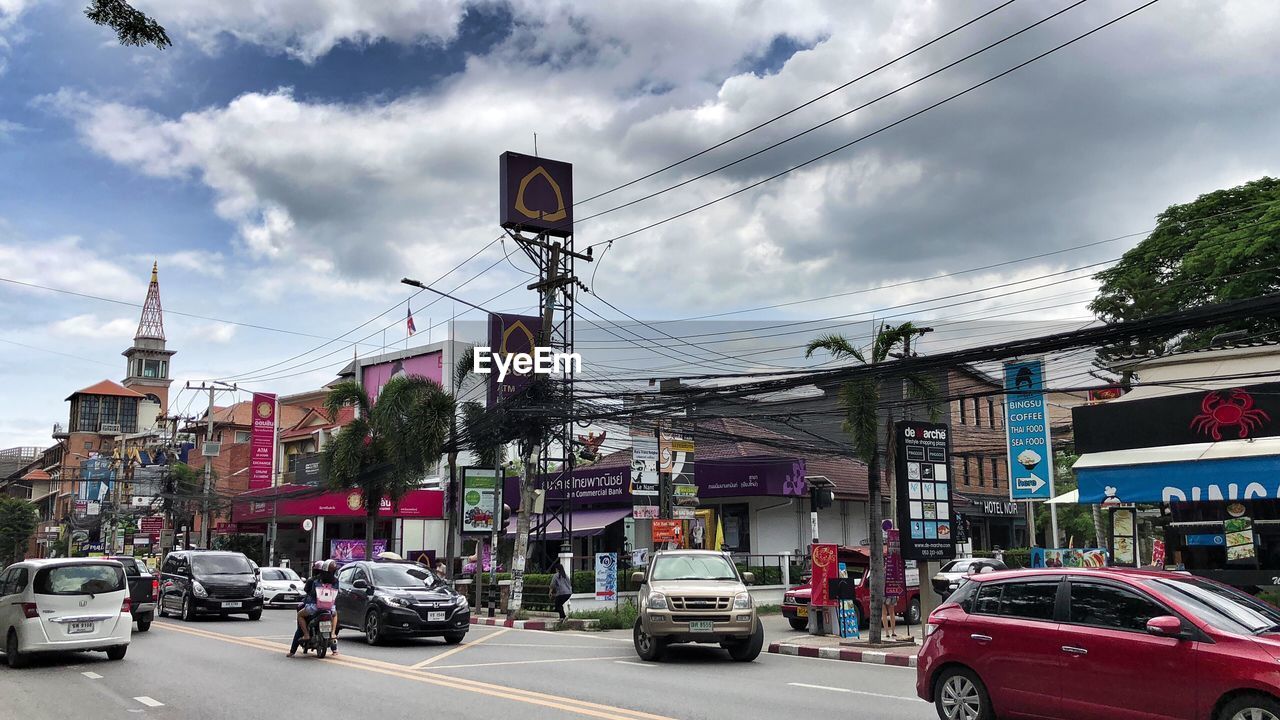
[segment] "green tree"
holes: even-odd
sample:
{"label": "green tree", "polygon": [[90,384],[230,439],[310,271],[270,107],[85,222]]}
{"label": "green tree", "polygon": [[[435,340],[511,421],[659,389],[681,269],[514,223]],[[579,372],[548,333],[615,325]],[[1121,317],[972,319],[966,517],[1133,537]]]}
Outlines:
{"label": "green tree", "polygon": [[380,503],[385,497],[395,503],[406,493],[419,485],[427,472],[439,462],[449,440],[455,401],[438,383],[420,376],[405,376],[391,378],[381,389],[376,403],[371,403],[362,385],[351,381],[340,383],[331,389],[325,404],[329,417],[335,420],[342,407],[355,406],[358,414],[325,446],[321,465],[331,487],[337,489],[359,489],[363,494],[366,516],[366,548],[372,552]]}
{"label": "green tree", "polygon": [[[1089,308],[1106,323],[1126,322],[1227,301],[1246,299],[1280,291],[1280,179],[1265,177],[1240,186],[1206,194],[1189,203],[1171,206],[1157,217],[1157,227],[1148,237],[1123,255],[1117,264],[1095,275],[1102,286]],[[1280,320],[1250,315],[1220,326],[1189,332],[1176,332],[1103,348],[1098,355],[1103,362],[1127,355],[1206,347],[1216,334],[1239,330],[1254,334],[1280,330]]]}
{"label": "green tree", "polygon": [[[881,389],[879,379],[868,377],[848,381],[840,388],[839,399],[846,412],[842,430],[850,435],[854,456],[868,465],[869,498],[868,529],[871,559],[870,591],[873,608],[881,608],[884,601],[884,563],[881,524],[881,467],[879,445],[881,430],[879,418]],[[826,351],[837,359],[853,359],[862,365],[873,368],[884,363],[899,349],[908,350],[912,338],[923,330],[908,322],[898,326],[883,325],[877,332],[869,352],[865,353],[841,335],[824,335],[810,342],[806,348],[806,358],[820,350]],[[936,392],[933,383],[925,377],[909,374],[904,377],[911,395],[917,398],[931,398]],[[869,621],[869,640],[873,643],[881,642],[881,628],[878,613],[873,609]]]}
{"label": "green tree", "polygon": [[124,46],[140,46],[153,45],[158,49],[163,49],[172,45],[166,31],[160,24],[132,6],[124,0],[94,0],[85,11],[85,15],[97,25],[109,27],[116,31],[118,41]]}
{"label": "green tree", "polygon": [[36,508],[32,503],[8,496],[0,495],[0,567],[6,566],[23,558],[28,543],[35,531],[37,520]]}
{"label": "green tree", "polygon": [[[1046,544],[1050,547],[1106,547],[1101,532],[1100,510],[1098,505],[1058,504],[1057,511],[1059,538]],[[1061,495],[1079,489],[1072,467],[1080,456],[1070,452],[1058,452],[1055,457],[1054,494]],[[1039,502],[1036,506],[1036,526],[1047,538],[1050,534],[1051,518],[1049,506]]]}

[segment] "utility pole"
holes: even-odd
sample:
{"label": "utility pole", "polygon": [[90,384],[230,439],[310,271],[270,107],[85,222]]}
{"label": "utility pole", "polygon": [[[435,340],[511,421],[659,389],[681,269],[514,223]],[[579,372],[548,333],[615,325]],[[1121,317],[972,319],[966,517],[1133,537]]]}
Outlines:
{"label": "utility pole", "polygon": [[[204,467],[204,478],[202,498],[202,523],[200,539],[201,548],[208,549],[210,541],[211,533],[210,529],[211,519],[210,499],[212,494],[212,457],[203,453],[205,447],[201,447],[205,462]],[[185,385],[188,390],[203,390],[208,392],[208,403],[205,444],[212,442],[214,427],[214,412],[216,392],[220,389],[234,391],[238,391],[238,385],[215,381],[202,382],[197,386],[189,382]]]}

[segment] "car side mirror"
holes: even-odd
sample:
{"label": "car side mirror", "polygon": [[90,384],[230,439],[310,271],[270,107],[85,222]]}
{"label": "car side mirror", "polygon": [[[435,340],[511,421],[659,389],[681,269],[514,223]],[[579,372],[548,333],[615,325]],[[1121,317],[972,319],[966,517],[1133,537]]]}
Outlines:
{"label": "car side mirror", "polygon": [[1183,631],[1183,625],[1181,620],[1174,616],[1159,616],[1150,619],[1146,624],[1146,628],[1148,633],[1156,636],[1177,638],[1181,636]]}
{"label": "car side mirror", "polygon": [[367,590],[369,587],[368,583],[362,579],[358,579],[353,582],[352,587],[358,590]]}
{"label": "car side mirror", "polygon": [[745,585],[753,585],[755,582],[755,577],[753,572],[746,571],[742,573],[742,579]]}
{"label": "car side mirror", "polygon": [[634,584],[642,584],[646,582],[646,573],[643,571],[637,571],[632,573],[631,579]]}

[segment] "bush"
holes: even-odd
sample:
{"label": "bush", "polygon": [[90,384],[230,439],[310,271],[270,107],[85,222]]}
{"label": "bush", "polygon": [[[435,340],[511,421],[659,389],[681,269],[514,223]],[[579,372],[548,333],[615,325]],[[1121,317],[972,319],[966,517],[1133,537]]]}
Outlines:
{"label": "bush", "polygon": [[634,625],[639,616],[637,606],[630,602],[621,602],[617,609],[603,609],[584,611],[575,611],[570,614],[570,618],[581,619],[593,619],[599,621],[599,627],[604,630],[621,629],[631,629]]}
{"label": "bush", "polygon": [[[1029,568],[1031,565],[1030,557],[1031,553],[1031,548],[1016,548],[1003,551],[1003,562],[1011,569]],[[976,558],[993,558],[995,554],[991,551],[974,551],[972,555]]]}

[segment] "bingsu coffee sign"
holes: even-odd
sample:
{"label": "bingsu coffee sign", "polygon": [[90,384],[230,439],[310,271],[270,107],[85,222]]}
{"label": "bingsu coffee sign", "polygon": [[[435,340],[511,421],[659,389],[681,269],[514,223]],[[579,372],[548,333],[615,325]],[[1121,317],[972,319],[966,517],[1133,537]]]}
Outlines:
{"label": "bingsu coffee sign", "polygon": [[1007,437],[1009,481],[1012,500],[1048,499],[1052,497],[1053,459],[1047,405],[1044,395],[1044,364],[1042,359],[1010,363],[1004,364],[1005,414]]}

